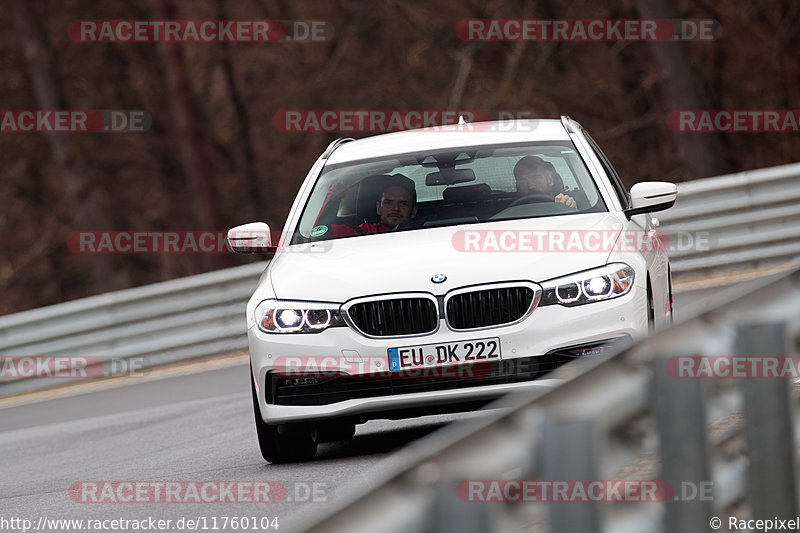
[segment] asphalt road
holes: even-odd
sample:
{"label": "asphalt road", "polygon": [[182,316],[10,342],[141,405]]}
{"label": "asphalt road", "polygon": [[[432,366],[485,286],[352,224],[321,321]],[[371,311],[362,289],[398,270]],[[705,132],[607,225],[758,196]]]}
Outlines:
{"label": "asphalt road", "polygon": [[[475,415],[445,415],[398,422],[376,421],[360,426],[352,441],[321,444],[315,460],[303,464],[272,465],[264,462],[258,450],[253,422],[247,363],[241,362],[223,369],[130,384],[115,388],[0,409],[0,531],[20,531],[2,522],[14,518],[30,519],[34,528],[42,516],[51,519],[172,519],[205,517],[209,531],[216,516],[218,530],[235,531],[230,525],[222,529],[224,517],[278,517],[281,532],[294,530],[291,523],[309,511],[309,506],[315,511],[350,489],[361,488],[392,465],[392,452],[458,418]],[[116,501],[128,497],[128,488],[103,495],[105,486],[115,491],[120,486],[101,482],[121,482],[134,480],[191,481],[200,489],[207,481],[278,482],[286,489],[285,495],[279,488],[275,502],[246,503],[253,494],[236,495],[222,503],[127,503]],[[186,483],[178,497],[193,502]],[[212,496],[225,489],[217,482],[207,492]],[[61,526],[51,531],[74,530]],[[102,503],[88,503],[96,496]]]}
{"label": "asphalt road", "polygon": [[[392,468],[396,450],[452,421],[481,413],[427,417],[403,421],[376,421],[360,426],[352,441],[322,444],[315,460],[300,464],[274,465],[265,463],[258,452],[251,408],[248,367],[244,359],[237,359],[225,367],[190,374],[128,381],[121,387],[86,392],[0,409],[0,531],[21,531],[24,524],[11,519],[31,519],[30,529],[40,525],[39,519],[171,519],[169,531],[175,531],[178,519],[200,519],[199,530],[253,530],[253,521],[277,517],[281,532],[293,531],[292,522],[320,509],[348,491],[361,488]],[[133,487],[104,483],[132,481],[183,482],[176,494],[181,503],[165,503],[166,492],[155,495],[159,483],[138,486],[149,501],[137,503],[118,501],[132,496]],[[676,294],[676,317],[707,301],[713,290]],[[195,503],[190,489],[206,486],[212,499],[222,493],[227,501],[218,503]],[[273,501],[248,503],[256,483],[279,482],[270,486],[266,496]],[[48,529],[44,520],[40,531],[72,531],[78,528],[53,523]],[[244,492],[237,494],[240,485],[227,489],[218,482],[240,481]],[[105,523],[103,530],[124,530],[121,524]],[[248,517],[248,528],[242,521],[235,526],[229,517]],[[103,503],[88,503],[95,497]]]}

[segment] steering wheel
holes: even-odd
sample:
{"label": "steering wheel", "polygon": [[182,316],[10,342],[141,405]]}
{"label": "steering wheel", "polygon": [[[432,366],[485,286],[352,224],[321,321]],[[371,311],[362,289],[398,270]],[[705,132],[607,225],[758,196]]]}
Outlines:
{"label": "steering wheel", "polygon": [[521,204],[535,203],[546,202],[554,202],[554,198],[547,194],[537,193],[529,194],[516,199],[510,203],[507,207],[508,208],[514,207]]}

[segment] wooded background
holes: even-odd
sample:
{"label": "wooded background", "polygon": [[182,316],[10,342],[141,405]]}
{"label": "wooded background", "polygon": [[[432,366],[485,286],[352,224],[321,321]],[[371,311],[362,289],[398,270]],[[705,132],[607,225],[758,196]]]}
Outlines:
{"label": "wooded background", "polygon": [[[66,246],[70,232],[90,230],[223,230],[241,223],[263,219],[280,230],[294,196],[312,163],[337,133],[281,133],[270,123],[277,112],[289,109],[440,109],[522,110],[550,119],[569,113],[597,139],[629,186],[640,180],[678,181],[800,161],[800,137],[790,133],[673,133],[665,120],[670,111],[684,109],[800,109],[800,3],[796,0],[624,0],[514,0],[361,0],[185,0],[1,0],[0,5],[0,100],[2,109],[141,109],[153,115],[153,127],[146,133],[99,133],[77,134],[0,133],[0,314],[240,264],[255,258],[223,254],[74,254]],[[676,43],[463,42],[456,36],[456,23],[464,18],[650,18],[716,19],[723,28],[719,40]],[[68,23],[83,19],[306,19],[330,21],[334,36],[323,43],[77,43],[68,39]]]}

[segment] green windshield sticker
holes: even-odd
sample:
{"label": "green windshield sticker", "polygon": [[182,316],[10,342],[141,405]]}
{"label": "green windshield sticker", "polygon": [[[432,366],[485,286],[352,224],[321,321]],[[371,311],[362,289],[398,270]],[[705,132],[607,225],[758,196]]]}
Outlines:
{"label": "green windshield sticker", "polygon": [[328,231],[328,227],[324,225],[320,225],[313,228],[310,235],[313,237],[315,237],[323,235]]}

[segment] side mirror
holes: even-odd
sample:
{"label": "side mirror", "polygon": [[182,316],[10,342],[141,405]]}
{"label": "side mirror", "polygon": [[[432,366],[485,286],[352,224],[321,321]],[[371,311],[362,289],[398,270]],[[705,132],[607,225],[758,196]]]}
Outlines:
{"label": "side mirror", "polygon": [[667,182],[641,182],[635,184],[631,189],[631,207],[624,211],[628,219],[635,215],[660,211],[668,209],[674,205],[677,197],[677,188],[676,184]]}
{"label": "side mirror", "polygon": [[254,222],[234,227],[227,232],[227,241],[231,249],[237,253],[273,253],[276,249],[272,242],[269,225],[263,222]]}

